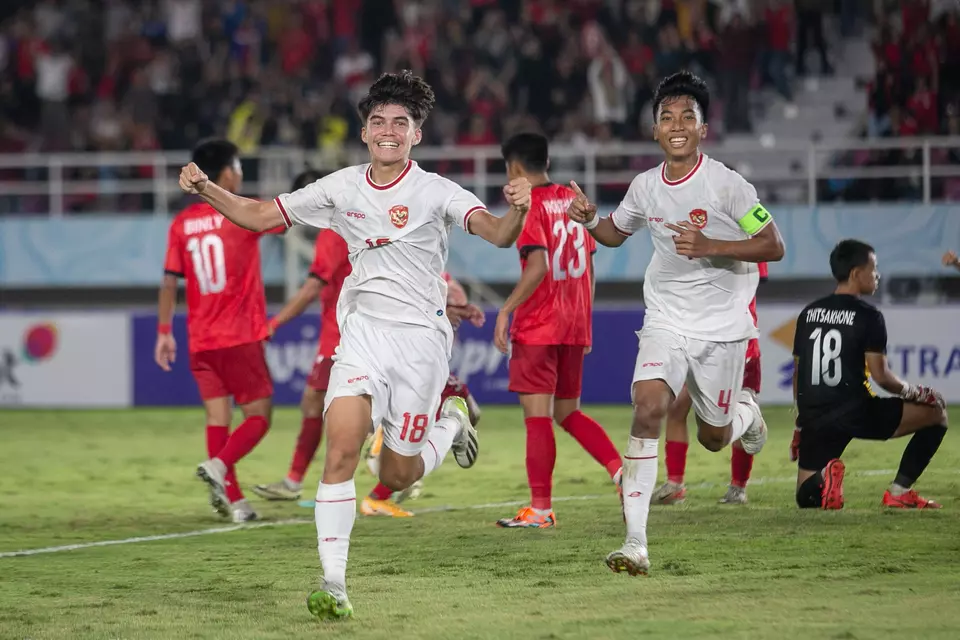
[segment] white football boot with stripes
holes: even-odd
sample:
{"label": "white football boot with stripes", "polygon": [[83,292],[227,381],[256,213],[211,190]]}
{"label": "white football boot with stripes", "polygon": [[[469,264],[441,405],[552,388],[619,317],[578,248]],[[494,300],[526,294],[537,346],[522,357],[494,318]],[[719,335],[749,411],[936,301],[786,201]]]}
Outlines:
{"label": "white football boot with stripes", "polygon": [[441,409],[441,417],[447,417],[455,420],[460,424],[460,429],[453,441],[451,449],[458,465],[464,468],[470,468],[475,464],[479,451],[477,431],[471,423],[468,406],[464,399],[453,395],[445,400]]}

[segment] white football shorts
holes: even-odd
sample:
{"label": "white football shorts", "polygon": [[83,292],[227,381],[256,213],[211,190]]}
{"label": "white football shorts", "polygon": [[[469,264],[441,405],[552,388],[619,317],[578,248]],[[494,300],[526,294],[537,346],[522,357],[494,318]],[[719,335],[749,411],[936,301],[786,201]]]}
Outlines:
{"label": "white football shorts", "polygon": [[633,382],[660,379],[667,383],[676,398],[686,382],[697,415],[708,424],[719,428],[732,423],[736,403],[742,387],[748,339],[729,342],[712,342],[686,337],[662,327],[646,327],[637,333],[639,344]]}
{"label": "white football shorts", "polygon": [[416,455],[425,447],[439,407],[442,391],[449,375],[448,338],[436,329],[406,325],[387,324],[354,312],[347,317],[341,328],[341,340],[335,354],[325,401],[324,414],[336,397],[368,395],[372,398],[372,424],[383,426],[383,446],[406,457]]}

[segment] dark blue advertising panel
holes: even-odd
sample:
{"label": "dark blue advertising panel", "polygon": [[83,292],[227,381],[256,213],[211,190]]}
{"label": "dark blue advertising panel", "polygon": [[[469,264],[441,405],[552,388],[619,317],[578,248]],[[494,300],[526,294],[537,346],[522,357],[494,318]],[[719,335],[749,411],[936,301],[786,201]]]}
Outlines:
{"label": "dark blue advertising panel", "polygon": [[[594,346],[585,361],[582,398],[585,403],[628,404],[630,396],[630,387],[637,348],[636,332],[642,326],[643,310],[637,308],[601,309],[594,312]],[[157,320],[154,314],[134,316],[133,337],[134,404],[140,406],[175,406],[200,404],[199,396],[189,369],[186,335],[185,316],[179,315],[174,319],[173,330],[178,346],[177,360],[171,372],[163,372],[153,360]],[[465,382],[480,403],[495,404],[516,404],[516,396],[508,391],[508,358],[496,349],[492,340],[497,311],[488,311],[485,326],[478,328],[465,323],[458,331],[450,369]],[[267,362],[274,380],[276,405],[297,405],[316,355],[319,321],[318,313],[303,314],[280,329],[266,347]]]}

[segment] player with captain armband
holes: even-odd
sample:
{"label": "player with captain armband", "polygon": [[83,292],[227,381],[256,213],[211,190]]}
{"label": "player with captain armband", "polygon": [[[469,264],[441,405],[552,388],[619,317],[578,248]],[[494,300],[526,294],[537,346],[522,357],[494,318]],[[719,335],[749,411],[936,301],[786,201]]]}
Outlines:
{"label": "player with captain armband", "polygon": [[749,456],[760,452],[768,432],[753,394],[742,391],[747,345],[758,333],[749,310],[759,279],[757,263],[779,261],[784,254],[783,242],[771,215],[759,201],[756,190],[739,174],[699,151],[700,142],[706,135],[709,94],[704,81],[685,71],[663,79],[652,102],[655,119],[653,135],[665,153],[663,164],[635,177],[619,207],[608,217],[598,217],[596,207],[573,182],[577,195],[567,211],[571,219],[582,223],[600,244],[615,248],[640,229],[649,230],[655,252],[644,277],[645,313],[631,391],[634,415],[624,460],[622,489],[626,536],[623,546],[607,555],[606,563],[613,571],[645,576],[650,567],[646,527],[652,495],[656,486],[661,428],[670,406],[686,383],[696,415],[698,441],[710,451],[719,451],[737,440]]}

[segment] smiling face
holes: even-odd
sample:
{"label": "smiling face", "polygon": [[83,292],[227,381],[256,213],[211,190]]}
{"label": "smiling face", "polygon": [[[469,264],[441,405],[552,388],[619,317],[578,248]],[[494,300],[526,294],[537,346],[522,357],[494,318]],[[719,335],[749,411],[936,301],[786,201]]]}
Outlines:
{"label": "smiling face", "polygon": [[697,102],[690,96],[666,97],[659,107],[653,133],[655,139],[660,145],[669,160],[684,160],[696,154],[700,143],[707,133],[707,126],[703,120],[703,115]]}
{"label": "smiling face", "polygon": [[420,143],[422,134],[418,125],[404,107],[394,104],[386,104],[375,108],[370,114],[361,132],[361,138],[367,146],[373,161],[382,165],[390,165],[408,160],[413,145]]}

